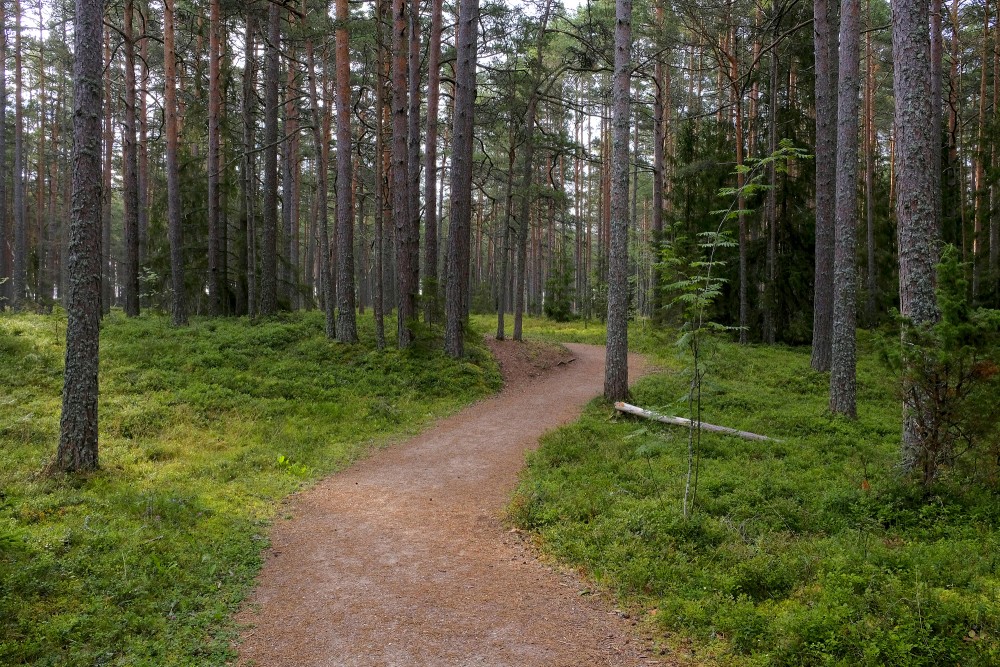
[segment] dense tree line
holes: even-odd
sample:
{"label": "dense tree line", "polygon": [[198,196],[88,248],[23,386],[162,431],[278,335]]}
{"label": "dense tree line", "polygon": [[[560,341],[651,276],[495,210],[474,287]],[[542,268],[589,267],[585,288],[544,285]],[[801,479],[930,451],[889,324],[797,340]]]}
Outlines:
{"label": "dense tree line", "polygon": [[[668,287],[697,270],[700,235],[724,229],[735,239],[716,262],[726,286],[709,316],[736,329],[741,342],[813,343],[813,367],[831,373],[831,410],[855,415],[855,327],[885,322],[892,307],[916,321],[934,321],[933,269],[940,239],[955,245],[968,266],[971,301],[995,306],[1000,295],[1000,164],[996,112],[1000,91],[1000,12],[987,0],[934,2],[933,10],[879,0],[813,1],[688,0],[592,1],[571,8],[550,0],[527,2],[412,0],[266,2],[113,0],[103,7],[98,149],[79,143],[80,58],[74,56],[83,7],[60,0],[3,0],[0,80],[0,308],[73,309],[82,267],[75,226],[79,150],[100,153],[99,313],[165,311],[182,327],[190,315],[262,317],[284,310],[324,308],[328,336],[348,345],[358,340],[356,313],[373,309],[379,346],[390,344],[383,321],[395,313],[397,346],[406,347],[419,335],[441,335],[448,354],[462,356],[466,314],[473,310],[498,313],[497,338],[507,336],[505,314],[514,313],[513,338],[520,340],[524,313],[609,320],[608,397],[625,396],[624,354],[628,319],[640,316],[675,325],[681,314]],[[798,146],[813,157],[774,158],[780,146]]]}

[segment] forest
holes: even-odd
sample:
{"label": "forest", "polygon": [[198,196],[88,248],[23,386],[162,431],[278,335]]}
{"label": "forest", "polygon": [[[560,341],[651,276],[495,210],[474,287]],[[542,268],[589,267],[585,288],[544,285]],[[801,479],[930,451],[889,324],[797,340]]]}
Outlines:
{"label": "forest", "polygon": [[[582,574],[641,628],[669,664],[996,664],[1000,659],[1000,513],[1000,3],[981,0],[550,0],[72,0],[0,0],[0,495],[0,664],[228,664],[253,646],[234,618],[250,598],[289,495],[343,471],[474,403],[514,386],[510,369],[528,364],[521,381],[590,369],[604,383],[572,424],[524,419],[525,438],[542,445],[489,509],[546,555]],[[621,402],[689,418],[684,428],[624,417]],[[764,434],[762,446],[707,432],[710,422]],[[582,344],[601,346],[601,370],[585,365]],[[463,664],[411,656],[412,664]]]}

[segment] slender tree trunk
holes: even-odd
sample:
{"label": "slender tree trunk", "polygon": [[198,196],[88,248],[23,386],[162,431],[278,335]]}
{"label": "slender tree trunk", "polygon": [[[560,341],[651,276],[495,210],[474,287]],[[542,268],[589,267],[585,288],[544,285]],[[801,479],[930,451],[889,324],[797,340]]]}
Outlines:
{"label": "slender tree trunk", "polygon": [[408,281],[414,294],[413,318],[417,318],[417,301],[420,284],[420,256],[419,251],[420,229],[420,71],[420,0],[410,0],[409,21],[408,97],[407,132],[408,164],[409,228],[407,237],[408,267],[410,274]]}
{"label": "slender tree trunk", "polygon": [[[874,326],[877,319],[878,288],[876,258],[874,196],[876,137],[875,116],[875,66],[871,32],[866,32],[866,42],[865,125],[864,133],[865,147],[865,195],[867,268],[866,273],[867,284],[866,319],[869,326]],[[938,127],[940,127],[940,88],[936,107],[938,111]],[[871,0],[868,0],[868,18],[871,23]],[[937,164],[940,164],[940,141],[938,141],[938,151]],[[940,169],[936,174],[940,189]],[[939,190],[937,200],[941,199]],[[935,1],[940,5],[940,0]]]}
{"label": "slender tree trunk", "polygon": [[616,0],[616,13],[614,59],[614,72],[612,86],[612,116],[613,146],[611,173],[611,223],[608,291],[606,364],[604,394],[608,401],[622,401],[628,396],[627,334],[628,288],[628,210],[630,94],[632,0]]}
{"label": "slender tree trunk", "polygon": [[986,114],[988,94],[987,83],[988,68],[987,64],[990,60],[990,0],[984,0],[983,38],[979,96],[976,156],[974,171],[974,223],[972,243],[972,254],[973,272],[972,293],[974,302],[981,296],[984,279],[984,270],[986,262],[983,251],[986,221],[988,214],[988,187],[986,181],[986,165],[989,160],[990,143],[987,136],[987,118]]}
{"label": "slender tree trunk", "polygon": [[113,100],[111,90],[111,62],[110,31],[106,28],[104,40],[104,61],[105,65],[104,86],[104,125],[103,146],[104,154],[102,174],[102,241],[101,245],[102,263],[101,312],[105,315],[110,313],[113,293],[113,266],[111,246],[112,209],[111,202],[112,163],[114,140],[112,118]]}
{"label": "slender tree trunk", "polygon": [[410,268],[410,241],[409,236],[411,228],[408,165],[408,107],[407,16],[405,0],[393,0],[392,77],[392,129],[393,133],[392,150],[392,181],[393,219],[395,230],[396,269],[397,275],[397,341],[400,348],[408,347],[413,336],[409,323],[415,315],[416,295],[416,286],[409,283],[412,275]]}
{"label": "slender tree trunk", "polygon": [[139,300],[139,192],[136,115],[135,38],[133,29],[134,7],[134,0],[124,0],[124,41],[123,46],[125,58],[125,121],[123,131],[123,140],[124,260],[122,287],[125,314],[130,317],[137,317],[140,311]]}
{"label": "slender tree trunk", "polygon": [[220,0],[210,0],[209,43],[208,144],[207,166],[208,178],[208,309],[210,315],[216,316],[220,314],[222,309],[222,291],[220,285],[220,275],[221,253],[225,250],[221,246],[220,219],[220,116],[221,112],[220,51],[221,13]]}
{"label": "slender tree trunk", "polygon": [[387,204],[386,159],[387,148],[385,142],[387,101],[386,92],[390,65],[386,45],[386,10],[389,3],[385,0],[377,0],[376,5],[376,65],[375,106],[376,126],[374,166],[375,191],[374,222],[374,268],[375,274],[373,304],[375,323],[376,345],[379,350],[383,350],[386,344],[384,326],[385,247],[384,234],[386,213],[389,208]]}
{"label": "slender tree trunk", "polygon": [[428,63],[427,121],[425,159],[425,192],[424,273],[425,323],[432,324],[439,297],[437,229],[437,213],[435,204],[437,199],[437,151],[438,117],[440,90],[440,66],[443,0],[432,0],[430,37]]}
{"label": "slender tree trunk", "polygon": [[838,130],[837,153],[834,291],[834,313],[830,389],[830,408],[832,412],[856,419],[856,327],[857,181],[860,66],[860,0],[841,0],[838,102]]}
{"label": "slender tree trunk", "polygon": [[811,366],[818,371],[827,371],[831,368],[833,308],[834,229],[836,186],[836,167],[838,52],[834,0],[814,0],[814,36],[816,59],[815,69],[816,143],[816,198],[814,296],[814,310]]}
{"label": "slender tree trunk", "polygon": [[[937,134],[933,126],[929,93],[931,88],[930,51],[928,28],[928,2],[924,0],[895,0],[892,5],[896,148],[898,244],[899,252],[900,313],[918,326],[936,321],[938,312],[934,288],[938,237],[932,179],[932,146]],[[919,419],[913,414],[913,401],[904,400],[904,417],[902,455],[903,464],[910,471],[920,463],[925,434],[918,426]],[[904,397],[915,389],[904,386]]]}
{"label": "slender tree trunk", "polygon": [[27,281],[27,235],[25,201],[24,162],[25,158],[22,89],[23,82],[21,36],[21,15],[20,0],[14,0],[15,22],[15,103],[13,191],[14,225],[13,271],[12,284],[12,306],[15,311],[21,311],[25,305]]}
{"label": "slender tree trunk", "polygon": [[[764,322],[764,340],[769,344],[775,344],[777,329],[776,299],[777,293],[777,227],[778,223],[777,208],[777,171],[775,163],[771,161],[768,165],[768,180],[769,188],[767,193],[766,210],[768,236],[766,265],[767,281],[763,306]],[[778,47],[774,46],[769,57],[769,108],[768,149],[769,155],[773,156],[778,149],[778,111],[777,107],[779,78]],[[774,21],[774,38],[777,42],[780,29],[780,20],[776,17]]]}
{"label": "slender tree trunk", "polygon": [[341,343],[357,343],[358,339],[355,311],[354,237],[354,210],[352,192],[353,173],[352,168],[352,137],[350,119],[350,55],[348,39],[348,29],[349,13],[348,0],[336,0],[336,59],[337,81],[336,89],[337,123],[337,167],[338,276],[337,291],[338,310],[337,337]]}
{"label": "slender tree trunk", "polygon": [[148,5],[140,4],[140,14],[142,35],[140,37],[140,80],[138,101],[139,127],[138,160],[138,213],[139,261],[140,267],[146,263],[148,252],[149,191],[148,111],[147,98],[150,83],[149,70],[149,54],[148,45],[150,40],[146,36],[148,25],[147,17],[149,13]]}
{"label": "slender tree trunk", "polygon": [[[0,312],[4,311],[11,297],[11,293],[9,281],[11,277],[10,259],[8,253],[9,238],[7,208],[7,179],[4,175],[0,179]],[[7,90],[6,65],[0,68],[0,175],[7,174],[7,133],[6,129],[7,115]],[[7,49],[7,39],[6,30],[0,30],[0,63],[6,63]],[[0,26],[6,26],[5,3],[0,2]]]}
{"label": "slender tree trunk", "polygon": [[473,137],[479,14],[479,0],[460,0],[456,40],[455,95],[454,122],[452,139],[451,210],[448,241],[444,349],[448,355],[459,359],[464,353],[464,326],[466,317],[469,287],[470,235],[471,230]]}
{"label": "slender tree trunk", "polygon": [[67,316],[65,368],[59,443],[55,463],[57,469],[70,472],[96,469],[98,464],[98,380],[101,271],[101,157],[101,81],[102,67],[101,42],[103,11],[103,0],[76,0],[74,24],[75,56],[74,60],[73,169],[72,215],[70,231],[69,273],[70,277]]}
{"label": "slender tree trunk", "polygon": [[243,145],[244,153],[241,178],[242,197],[245,216],[241,221],[240,269],[241,293],[245,294],[245,313],[251,318],[257,315],[258,300],[256,266],[255,195],[255,185],[256,177],[254,103],[257,97],[256,81],[257,65],[255,44],[256,40],[257,24],[256,13],[252,7],[246,10],[242,103]]}
{"label": "slender tree trunk", "polygon": [[523,341],[523,315],[525,311],[525,283],[527,279],[527,255],[528,233],[530,226],[531,189],[534,170],[534,139],[539,91],[543,74],[542,50],[551,6],[551,2],[546,2],[536,42],[536,51],[532,68],[531,92],[528,100],[524,123],[524,132],[522,174],[520,185],[517,195],[519,204],[517,258],[515,286],[513,340]]}
{"label": "slender tree trunk", "polygon": [[187,314],[180,186],[179,182],[177,88],[174,24],[175,18],[175,0],[164,0],[164,59],[165,63],[164,94],[166,145],[168,237],[169,238],[173,295],[172,320],[175,326],[187,325]]}
{"label": "slender tree trunk", "polygon": [[[992,168],[994,176],[991,186],[989,259],[990,290],[993,296],[993,307],[1000,306],[1000,184],[997,179],[997,173],[1000,168],[1000,152],[994,143],[992,151]],[[997,115],[1000,111],[1000,16],[994,23],[993,58],[993,98],[994,120],[994,134],[1000,132],[1000,124],[997,119]],[[994,142],[998,141],[995,135]]]}
{"label": "slender tree trunk", "polygon": [[[665,119],[666,107],[669,102],[665,71],[670,65],[664,66],[662,55],[657,54],[654,65],[654,73],[655,93],[653,105],[653,179],[652,202],[652,240],[651,247],[652,253],[651,316],[654,322],[662,323],[665,314],[663,310],[663,297],[661,284],[661,273],[657,267],[660,257],[663,239],[664,181],[665,177],[664,158],[665,132]],[[657,0],[655,7],[655,22],[660,32],[664,30],[664,0]]]}
{"label": "slender tree trunk", "polygon": [[277,253],[278,219],[278,120],[279,110],[278,89],[281,12],[279,5],[271,2],[268,6],[268,29],[266,45],[264,91],[264,103],[265,111],[263,160],[264,180],[264,196],[262,221],[263,227],[261,255],[261,285],[260,314],[266,316],[275,314],[278,308]]}

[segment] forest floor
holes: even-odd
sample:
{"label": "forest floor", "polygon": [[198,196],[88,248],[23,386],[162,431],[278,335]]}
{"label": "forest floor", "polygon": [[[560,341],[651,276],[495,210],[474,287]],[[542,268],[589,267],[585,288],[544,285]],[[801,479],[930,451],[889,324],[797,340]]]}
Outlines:
{"label": "forest floor", "polygon": [[[571,571],[558,571],[538,560],[522,532],[509,530],[502,516],[524,464],[525,451],[533,449],[543,433],[577,418],[587,402],[603,389],[604,348],[587,345],[567,345],[568,352],[551,353],[552,345],[490,342],[507,381],[502,393],[449,417],[408,442],[379,453],[289,499],[275,528],[258,587],[237,620],[248,625],[242,637],[240,664],[275,667],[319,665],[378,666],[455,665],[512,666],[646,665],[663,663],[624,612],[617,610]],[[638,377],[646,367],[641,358],[631,356],[631,377]]]}

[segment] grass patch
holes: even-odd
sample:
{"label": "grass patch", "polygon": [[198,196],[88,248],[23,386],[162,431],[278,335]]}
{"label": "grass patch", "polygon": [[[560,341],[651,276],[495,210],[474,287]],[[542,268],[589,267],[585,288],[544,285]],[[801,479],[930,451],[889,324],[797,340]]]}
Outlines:
{"label": "grass patch", "polygon": [[[875,359],[868,339],[862,333],[859,366],[859,420],[852,422],[828,415],[828,377],[810,370],[808,348],[722,345],[712,358],[705,388],[705,421],[782,438],[781,443],[761,443],[705,433],[696,516],[686,522],[680,517],[686,462],[686,430],[617,416],[605,402],[594,401],[579,421],[547,435],[534,455],[508,511],[512,522],[537,534],[545,551],[584,570],[630,606],[639,609],[666,644],[693,662],[732,665],[1000,665],[1000,503],[995,489],[964,487],[959,479],[947,479],[928,494],[897,480],[900,412],[893,380]],[[669,336],[639,331],[631,339],[667,371],[641,380],[634,389],[635,404],[682,416],[688,379]],[[566,341],[581,323],[539,325],[539,335]],[[583,337],[585,343],[602,340],[591,324]],[[537,334],[534,319],[525,327],[528,335]]]}
{"label": "grass patch", "polygon": [[244,320],[195,320],[189,328],[173,329],[165,318],[150,315],[130,321],[117,312],[102,324],[100,427],[102,470],[87,477],[48,478],[37,474],[54,454],[58,433],[66,317],[0,314],[0,462],[0,664],[67,665],[221,665],[233,657],[231,615],[246,594],[260,566],[269,523],[281,498],[354,460],[373,447],[415,431],[432,420],[500,388],[499,370],[476,336],[470,337],[468,358],[455,362],[426,344],[407,352],[375,350],[373,319],[360,317],[361,344],[347,347],[324,339],[322,313],[290,315],[252,325]]}

